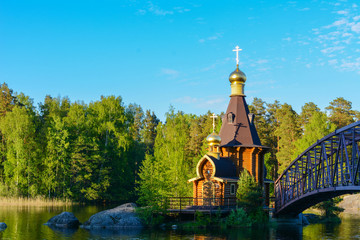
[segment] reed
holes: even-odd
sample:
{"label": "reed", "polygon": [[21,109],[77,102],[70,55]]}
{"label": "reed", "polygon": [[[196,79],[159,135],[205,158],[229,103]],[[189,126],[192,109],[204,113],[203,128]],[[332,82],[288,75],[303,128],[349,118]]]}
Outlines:
{"label": "reed", "polygon": [[42,197],[29,198],[19,197],[0,197],[0,206],[68,206],[75,205],[80,204],[67,199],[49,199]]}

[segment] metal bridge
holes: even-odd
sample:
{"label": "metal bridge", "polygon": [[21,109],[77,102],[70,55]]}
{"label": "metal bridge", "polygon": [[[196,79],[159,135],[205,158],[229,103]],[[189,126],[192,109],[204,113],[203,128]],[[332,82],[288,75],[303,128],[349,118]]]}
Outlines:
{"label": "metal bridge", "polygon": [[359,148],[360,140],[360,121],[341,128],[319,140],[297,157],[275,182],[275,210],[274,217],[285,216],[295,216],[311,206],[334,197],[348,193],[360,192],[360,152]]}

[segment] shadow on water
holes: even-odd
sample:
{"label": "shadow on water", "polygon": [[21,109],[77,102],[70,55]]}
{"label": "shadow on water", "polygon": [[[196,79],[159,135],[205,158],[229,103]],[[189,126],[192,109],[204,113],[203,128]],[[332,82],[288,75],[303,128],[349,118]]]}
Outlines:
{"label": "shadow on water", "polygon": [[93,236],[104,237],[117,237],[130,238],[134,236],[140,236],[143,231],[142,229],[138,228],[130,228],[112,229],[103,229],[100,228],[96,229],[92,229],[87,231]]}
{"label": "shadow on water", "polygon": [[60,228],[53,226],[48,226],[47,224],[47,228],[48,227],[56,233],[58,234],[62,234],[66,237],[70,237],[74,235],[77,231],[78,229]]}

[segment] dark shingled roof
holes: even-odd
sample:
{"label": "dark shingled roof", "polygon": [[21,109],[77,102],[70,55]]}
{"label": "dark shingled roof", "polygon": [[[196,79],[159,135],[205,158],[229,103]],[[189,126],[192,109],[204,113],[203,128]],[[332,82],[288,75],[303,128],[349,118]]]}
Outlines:
{"label": "dark shingled roof", "polygon": [[[232,96],[229,103],[222,125],[219,135],[221,138],[221,146],[231,146],[229,147],[238,146],[262,146],[256,130],[254,124],[249,122],[249,110],[244,96]],[[233,123],[229,122],[228,114],[233,114]]]}
{"label": "dark shingled roof", "polygon": [[236,178],[236,168],[234,164],[230,159],[226,158],[222,158],[218,159],[212,156],[208,155],[209,158],[214,162],[216,170],[215,173],[215,177],[220,177],[220,178],[224,177],[229,178]]}

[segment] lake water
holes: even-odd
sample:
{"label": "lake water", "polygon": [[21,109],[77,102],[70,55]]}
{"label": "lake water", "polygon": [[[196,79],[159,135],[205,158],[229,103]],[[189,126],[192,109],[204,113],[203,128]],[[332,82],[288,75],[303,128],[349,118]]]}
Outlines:
{"label": "lake water", "polygon": [[184,239],[211,240],[236,239],[280,239],[278,240],[292,239],[360,239],[360,217],[352,216],[348,216],[339,224],[314,224],[303,227],[295,224],[279,224],[275,227],[226,229],[222,230],[216,229],[201,230],[196,232],[182,232],[178,230],[164,231],[160,230],[154,231],[145,230],[141,231],[136,230],[115,232],[111,231],[91,232],[80,228],[73,231],[60,231],[43,225],[50,218],[64,211],[68,211],[73,212],[78,219],[82,222],[86,221],[93,214],[110,207],[93,206],[57,207],[31,207],[8,206],[4,207],[0,207],[0,222],[5,222],[9,227],[0,233],[0,239],[15,239],[38,240],[49,239],[47,240],[76,239],[89,239],[93,240],[98,239],[104,240],[117,239]]}

